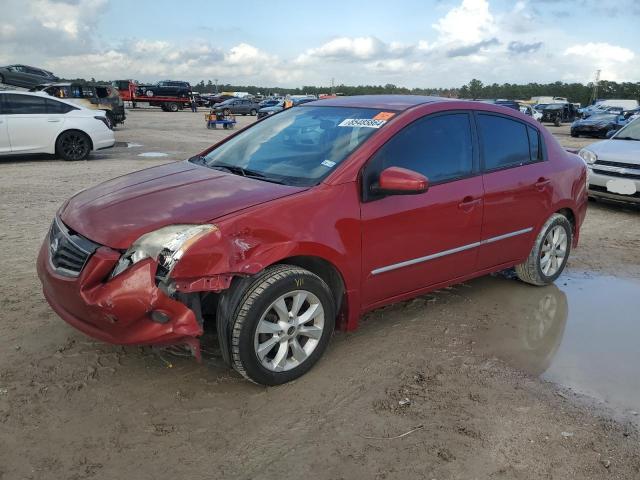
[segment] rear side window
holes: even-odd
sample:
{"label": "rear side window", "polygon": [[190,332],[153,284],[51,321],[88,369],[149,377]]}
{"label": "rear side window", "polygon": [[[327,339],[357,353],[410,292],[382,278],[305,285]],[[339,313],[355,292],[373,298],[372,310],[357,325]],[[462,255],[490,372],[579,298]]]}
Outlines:
{"label": "rear side window", "polygon": [[540,160],[540,140],[537,130],[520,122],[503,117],[486,114],[478,114],[477,119],[478,129],[480,137],[481,149],[484,165],[484,169],[489,171],[518,166]]}
{"label": "rear side window", "polygon": [[64,114],[77,109],[72,106],[58,101],[46,99],[47,113],[52,114]]}
{"label": "rear side window", "polygon": [[419,120],[408,126],[396,135],[382,147],[373,160],[375,168],[379,174],[383,169],[393,166],[405,168],[418,172],[426,176],[431,184],[468,176],[473,172],[473,146],[469,113],[456,113],[427,117]]}
{"label": "rear side window", "polygon": [[3,112],[5,114],[46,114],[47,112],[46,99],[41,97],[26,95],[22,95],[6,94]]}

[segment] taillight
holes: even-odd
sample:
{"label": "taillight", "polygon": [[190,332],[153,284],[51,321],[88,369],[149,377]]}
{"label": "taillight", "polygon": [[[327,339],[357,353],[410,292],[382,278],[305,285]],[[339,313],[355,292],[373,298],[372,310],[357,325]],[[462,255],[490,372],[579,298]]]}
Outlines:
{"label": "taillight", "polygon": [[104,123],[104,124],[107,128],[112,129],[112,126],[105,116],[94,116],[95,119],[99,120]]}

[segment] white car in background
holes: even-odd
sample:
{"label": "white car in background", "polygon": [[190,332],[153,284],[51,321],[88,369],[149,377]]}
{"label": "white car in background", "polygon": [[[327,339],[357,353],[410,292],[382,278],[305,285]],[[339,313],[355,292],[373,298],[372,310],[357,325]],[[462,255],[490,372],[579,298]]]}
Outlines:
{"label": "white car in background", "polygon": [[629,123],[606,140],[594,143],[580,150],[579,155],[586,162],[589,169],[589,185],[588,190],[589,196],[622,202],[640,204],[640,118]]}
{"label": "white car in background", "polygon": [[110,129],[104,111],[90,110],[63,100],[54,98],[45,93],[36,92],[0,91],[0,156],[5,155],[36,153],[54,154],[66,160],[85,160],[91,151],[112,147],[115,142],[114,132]]}
{"label": "white car in background", "polygon": [[542,118],[542,113],[534,108],[530,105],[521,105],[519,108],[520,112],[530,116],[534,118],[536,120],[540,122]]}

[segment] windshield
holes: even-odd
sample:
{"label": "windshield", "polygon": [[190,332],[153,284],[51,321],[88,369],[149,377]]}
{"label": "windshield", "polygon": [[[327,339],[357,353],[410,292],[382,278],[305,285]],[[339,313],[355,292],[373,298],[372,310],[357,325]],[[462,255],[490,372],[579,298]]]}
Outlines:
{"label": "windshield", "polygon": [[621,129],[613,138],[623,140],[633,140],[640,141],[640,119],[636,119]]}
{"label": "windshield", "polygon": [[311,106],[290,108],[271,117],[266,118],[247,130],[240,133],[198,161],[211,168],[218,168],[267,181],[299,186],[309,186],[317,184],[340,164],[343,160],[393,116],[394,112],[383,112],[373,109]]}

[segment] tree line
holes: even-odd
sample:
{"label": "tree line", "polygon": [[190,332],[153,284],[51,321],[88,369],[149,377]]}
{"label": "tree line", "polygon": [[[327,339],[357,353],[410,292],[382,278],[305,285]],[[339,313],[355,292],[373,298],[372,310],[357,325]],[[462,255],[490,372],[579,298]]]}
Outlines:
{"label": "tree line", "polygon": [[[567,98],[571,102],[585,104],[592,102],[593,83],[566,83],[562,82],[517,84],[505,83],[484,84],[479,79],[472,79],[469,83],[457,88],[412,88],[400,87],[393,84],[379,85],[364,85],[352,86],[341,84],[333,87],[327,86],[304,86],[296,88],[267,87],[224,84],[217,85],[217,91],[243,91],[252,94],[270,95],[274,93],[295,95],[304,94],[310,94],[337,93],[347,95],[380,94],[399,94],[432,95],[453,98],[480,99],[495,99],[526,100],[536,96],[554,96]],[[598,99],[636,99],[640,101],[640,82],[617,82],[601,80],[598,85]],[[194,90],[203,93],[213,93],[216,87],[210,80],[206,83],[202,81],[193,86]]]}
{"label": "tree line", "polygon": [[[305,86],[293,88],[269,87],[250,85],[214,84],[210,79],[206,82],[202,80],[193,86],[193,90],[202,93],[211,93],[229,91],[236,91],[247,92],[254,95],[260,94],[266,96],[274,94],[285,95],[319,94],[336,93],[344,95],[383,94],[400,94],[429,95],[452,98],[477,99],[495,99],[526,100],[536,96],[554,96],[567,98],[571,102],[585,104],[592,103],[593,83],[566,83],[558,81],[551,83],[531,83],[523,84],[499,83],[485,84],[477,79],[472,79],[469,83],[460,87],[448,88],[407,88],[388,83],[384,85],[363,85],[353,86],[341,84],[333,86]],[[598,85],[597,99],[635,99],[640,101],[640,82],[617,82],[601,80]],[[85,79],[76,79],[72,81],[86,83]],[[90,83],[111,83],[109,82],[97,82],[92,78]]]}

